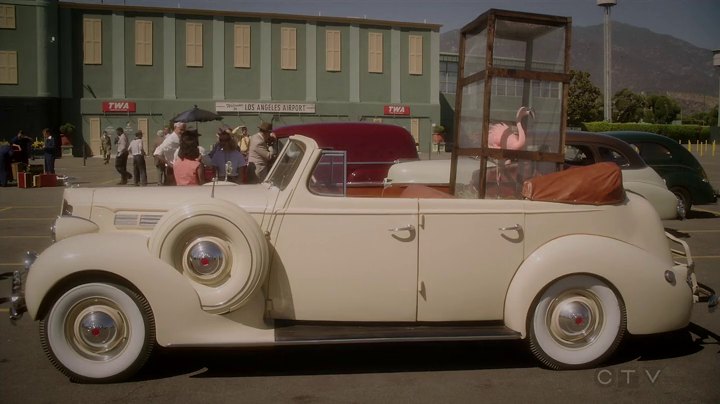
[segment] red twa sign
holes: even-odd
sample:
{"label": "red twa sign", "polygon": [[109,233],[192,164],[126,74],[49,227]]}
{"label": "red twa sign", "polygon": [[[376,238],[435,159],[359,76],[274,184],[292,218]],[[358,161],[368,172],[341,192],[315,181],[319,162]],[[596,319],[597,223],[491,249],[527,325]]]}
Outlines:
{"label": "red twa sign", "polygon": [[104,113],[111,112],[136,112],[136,103],[129,101],[106,101],[102,103],[102,108]]}
{"label": "red twa sign", "polygon": [[385,105],[384,108],[384,114],[387,115],[410,115],[410,107],[408,106],[396,105]]}

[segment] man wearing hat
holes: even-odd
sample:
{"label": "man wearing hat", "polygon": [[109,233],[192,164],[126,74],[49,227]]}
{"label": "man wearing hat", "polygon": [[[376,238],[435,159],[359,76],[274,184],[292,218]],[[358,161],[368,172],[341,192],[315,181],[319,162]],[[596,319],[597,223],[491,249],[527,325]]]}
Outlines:
{"label": "man wearing hat", "polygon": [[263,181],[267,175],[275,156],[274,143],[275,137],[272,131],[272,124],[268,122],[263,122],[258,126],[259,132],[250,137],[248,156],[248,182],[253,183],[258,183]]}
{"label": "man wearing hat", "polygon": [[241,125],[232,130],[232,134],[237,137],[238,141],[238,146],[240,151],[247,161],[249,149],[249,136],[247,130],[247,126]]}

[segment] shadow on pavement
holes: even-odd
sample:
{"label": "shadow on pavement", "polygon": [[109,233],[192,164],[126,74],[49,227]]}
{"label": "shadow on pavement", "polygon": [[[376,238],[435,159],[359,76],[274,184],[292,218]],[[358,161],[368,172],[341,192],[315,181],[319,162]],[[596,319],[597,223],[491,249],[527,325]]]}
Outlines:
{"label": "shadow on pavement", "polygon": [[188,374],[195,378],[279,376],[303,375],[414,372],[537,367],[538,363],[534,359],[523,341],[494,341],[490,342],[416,343],[397,343],[338,345],[326,345],[232,349],[188,349],[162,350],[152,358],[138,376],[139,380],[148,380],[165,378]]}
{"label": "shadow on pavement", "polygon": [[[284,376],[311,375],[448,371],[540,367],[539,363],[533,358],[524,341],[489,341],[483,342],[421,343],[397,343],[338,345],[326,345],[223,349],[159,349],[135,380],[152,380],[187,375],[193,378]],[[652,361],[692,355],[704,349],[705,345],[718,344],[720,336],[692,322],[687,328],[679,331],[649,336],[634,336],[628,335],[618,351],[605,365],[615,365],[633,361]]]}

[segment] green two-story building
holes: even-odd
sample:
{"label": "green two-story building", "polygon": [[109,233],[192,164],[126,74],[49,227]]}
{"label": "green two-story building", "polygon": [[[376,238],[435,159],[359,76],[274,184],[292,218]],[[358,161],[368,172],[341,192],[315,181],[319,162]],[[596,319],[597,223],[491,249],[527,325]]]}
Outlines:
{"label": "green two-story building", "polygon": [[[177,114],[194,106],[223,115],[222,124],[230,126],[247,125],[252,133],[260,121],[271,121],[275,126],[318,121],[379,121],[404,126],[414,135],[421,151],[430,149],[432,125],[440,122],[439,25],[349,18],[161,8],[62,2],[46,0],[0,0],[0,116],[3,126],[0,138],[9,139],[21,128],[38,137],[41,127],[57,128],[67,121],[78,127],[72,138],[75,155],[87,154],[98,154],[100,133],[107,128],[125,127],[153,134]],[[220,122],[198,123],[203,146],[209,145]],[[154,136],[145,136],[150,145]]]}

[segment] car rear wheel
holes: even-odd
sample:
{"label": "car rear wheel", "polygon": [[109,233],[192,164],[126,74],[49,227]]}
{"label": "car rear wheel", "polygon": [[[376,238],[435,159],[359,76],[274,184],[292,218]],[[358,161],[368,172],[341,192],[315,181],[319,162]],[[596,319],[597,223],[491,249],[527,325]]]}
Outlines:
{"label": "car rear wheel", "polygon": [[65,290],[52,304],[48,313],[40,323],[40,333],[42,346],[51,361],[56,367],[73,381],[89,383],[118,382],[127,379],[143,366],[149,357],[155,345],[155,325],[150,305],[143,296],[123,286],[110,283],[86,283]]}
{"label": "car rear wheel", "polygon": [[685,219],[689,213],[691,209],[692,203],[689,193],[686,189],[679,187],[674,187],[669,190],[675,195],[678,200],[678,217],[681,219]]}
{"label": "car rear wheel", "polygon": [[576,369],[592,367],[602,362],[612,354],[619,345],[626,331],[626,315],[623,301],[605,282],[592,276],[582,275],[573,275],[555,281],[538,296],[528,319],[528,338],[531,351],[541,363],[552,369]]}

